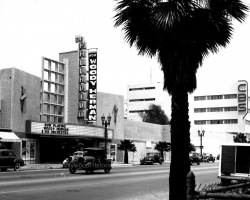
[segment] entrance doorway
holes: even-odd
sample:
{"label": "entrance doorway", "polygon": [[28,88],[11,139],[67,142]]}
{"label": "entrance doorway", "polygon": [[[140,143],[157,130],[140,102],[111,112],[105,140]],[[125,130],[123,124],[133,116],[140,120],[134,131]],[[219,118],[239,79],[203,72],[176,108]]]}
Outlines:
{"label": "entrance doorway", "polygon": [[88,147],[92,147],[93,145],[93,140],[88,140],[84,138],[59,138],[45,137],[41,137],[40,140],[40,162],[43,163],[62,163],[63,160],[72,155],[76,150],[80,150],[82,148]]}

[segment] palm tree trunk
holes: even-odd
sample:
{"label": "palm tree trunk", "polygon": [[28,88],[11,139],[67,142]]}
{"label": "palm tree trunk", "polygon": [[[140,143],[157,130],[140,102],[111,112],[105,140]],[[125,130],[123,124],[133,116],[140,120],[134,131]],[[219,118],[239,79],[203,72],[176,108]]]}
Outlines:
{"label": "palm tree trunk", "polygon": [[169,183],[169,194],[170,200],[186,200],[186,175],[190,170],[189,153],[190,135],[189,131],[190,129],[190,125],[188,113],[188,95],[186,90],[180,89],[176,89],[172,94],[172,103],[171,126],[171,153],[172,151],[171,158],[170,174]]}
{"label": "palm tree trunk", "polygon": [[164,151],[161,151],[161,156],[164,162]]}
{"label": "palm tree trunk", "polygon": [[124,155],[125,153],[124,158],[124,163],[127,164],[128,164],[128,151],[129,150],[125,149],[125,151]]}

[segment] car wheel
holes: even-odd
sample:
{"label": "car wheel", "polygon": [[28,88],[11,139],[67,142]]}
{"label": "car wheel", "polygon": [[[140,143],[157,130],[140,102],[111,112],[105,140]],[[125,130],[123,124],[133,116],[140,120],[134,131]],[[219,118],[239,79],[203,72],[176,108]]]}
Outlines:
{"label": "car wheel", "polygon": [[14,169],[15,171],[19,171],[21,167],[20,163],[15,163],[14,165]]}
{"label": "car wheel", "polygon": [[197,162],[197,165],[200,165],[200,162]]}
{"label": "car wheel", "polygon": [[152,159],[151,162],[152,166],[154,163],[154,161]]}
{"label": "car wheel", "polygon": [[144,163],[142,162],[139,164],[144,165]]}
{"label": "car wheel", "polygon": [[110,169],[104,169],[105,174],[106,173],[110,173]]}
{"label": "car wheel", "polygon": [[1,171],[7,171],[7,168],[1,168]]}
{"label": "car wheel", "polygon": [[70,173],[72,173],[72,174],[76,172],[76,169],[73,164],[70,164],[69,169]]}
{"label": "car wheel", "polygon": [[160,160],[159,164],[162,165],[162,162]]}

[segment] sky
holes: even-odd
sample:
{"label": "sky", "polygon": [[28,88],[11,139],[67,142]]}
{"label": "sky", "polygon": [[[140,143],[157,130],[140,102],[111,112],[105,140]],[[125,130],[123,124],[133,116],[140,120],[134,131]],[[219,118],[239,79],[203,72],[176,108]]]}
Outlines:
{"label": "sky", "polygon": [[[97,67],[97,88],[99,92],[105,92],[114,94],[123,95],[126,99],[127,85],[140,84],[146,84],[151,82],[163,82],[163,76],[160,66],[156,59],[138,55],[134,47],[131,48],[125,41],[121,28],[114,28],[114,18],[115,13],[114,9],[116,4],[115,0],[19,0],[0,0],[0,69],[14,67],[34,75],[41,77],[41,60],[42,56],[59,61],[59,53],[77,50],[78,46],[75,42],[75,35],[82,35],[87,43],[87,48],[98,48]],[[204,61],[203,66],[197,71],[197,87],[200,88],[216,85],[236,83],[239,80],[246,80],[250,81],[250,15],[244,23],[233,22],[235,30],[230,43],[227,48],[221,49],[218,54],[210,54]],[[152,79],[150,79],[150,72],[152,72]]]}

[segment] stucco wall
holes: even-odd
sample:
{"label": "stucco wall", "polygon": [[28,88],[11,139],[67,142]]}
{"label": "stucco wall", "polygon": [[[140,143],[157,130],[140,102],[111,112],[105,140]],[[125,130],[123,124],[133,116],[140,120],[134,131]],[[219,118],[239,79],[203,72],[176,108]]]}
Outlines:
{"label": "stucco wall", "polygon": [[124,120],[125,132],[124,138],[127,139],[145,141],[157,141],[155,142],[162,141],[167,141],[170,136],[169,137],[170,132],[168,126],[164,126],[155,124],[142,122],[129,120]]}
{"label": "stucco wall", "polygon": [[59,59],[62,63],[64,58],[68,60],[68,119],[67,123],[77,123],[78,109],[78,96],[79,90],[78,92],[79,82],[79,70],[78,55],[78,51],[73,51],[69,52],[61,53],[59,55]]}
{"label": "stucco wall", "polygon": [[[109,128],[114,130],[114,139],[121,139],[121,141],[124,137],[124,97],[121,95],[117,95],[108,93],[98,92],[97,95],[97,126],[102,126],[101,117],[103,113],[107,120],[107,117],[110,113],[111,119],[111,123]],[[117,108],[116,124],[115,122],[115,108]]]}
{"label": "stucco wall", "polygon": [[11,116],[10,112],[11,108],[11,87],[12,73],[12,69],[10,68],[6,69],[4,69],[0,70],[1,95],[1,111],[0,118],[1,116],[0,122],[0,126],[3,128],[10,128],[10,121]]}
{"label": "stucco wall", "polygon": [[[12,118],[11,122],[12,130],[18,132],[25,132],[25,124],[26,120],[40,120],[40,94],[41,80],[40,78],[30,74],[22,71],[15,68],[12,68],[12,84],[11,105],[12,108],[11,111]],[[27,97],[24,101],[23,113],[22,111],[21,113],[21,103],[20,99],[21,95],[21,85],[26,91],[25,93]]]}

